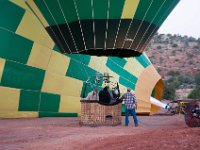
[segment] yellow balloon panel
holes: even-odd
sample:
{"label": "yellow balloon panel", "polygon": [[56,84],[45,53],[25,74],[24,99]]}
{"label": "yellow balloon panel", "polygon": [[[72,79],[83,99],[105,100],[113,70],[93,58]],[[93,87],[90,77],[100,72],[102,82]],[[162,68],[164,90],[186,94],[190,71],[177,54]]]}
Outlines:
{"label": "yellow balloon panel", "polygon": [[2,77],[2,76],[5,64],[5,59],[0,58],[0,82]]}
{"label": "yellow balloon panel", "polygon": [[125,3],[122,14],[121,18],[126,19],[132,19],[133,18],[138,6],[140,0],[126,0]]}
{"label": "yellow balloon panel", "polygon": [[62,54],[55,51],[51,51],[51,57],[48,65],[47,70],[54,73],[65,76],[66,73],[69,65],[70,59],[70,58],[63,55]]}
{"label": "yellow balloon panel", "polygon": [[34,112],[20,111],[21,112],[17,111],[13,112],[12,111],[2,112],[0,110],[0,118],[35,118],[39,117],[38,112]]}
{"label": "yellow balloon panel", "polygon": [[61,76],[57,74],[46,71],[45,78],[43,83],[42,92],[46,92],[51,93],[64,95],[75,96],[80,96],[81,91],[82,87],[82,81],[77,80],[69,77]]}
{"label": "yellow balloon panel", "polygon": [[80,102],[80,97],[69,96],[63,95],[61,97],[60,107],[59,108],[59,112],[78,112],[76,113],[80,114],[81,107]]}
{"label": "yellow balloon panel", "polygon": [[130,73],[137,77],[139,77],[142,72],[142,70],[143,72],[145,68],[134,58],[128,58],[126,65],[125,64],[124,69],[128,70]]}
{"label": "yellow balloon panel", "polygon": [[27,5],[31,6],[31,7],[35,13],[35,15],[36,13],[39,19],[43,25],[44,26],[46,27],[50,25],[47,23],[47,22],[38,8],[32,0],[26,0],[27,4]]}
{"label": "yellow balloon panel", "polygon": [[[96,68],[94,69],[97,70],[101,73],[107,72],[107,68],[105,66],[108,58],[106,57],[102,57],[92,56],[91,58],[88,66],[92,68]],[[100,63],[97,63],[98,62]]]}
{"label": "yellow balloon panel", "polygon": [[34,15],[27,11],[26,11],[16,31],[16,33],[31,40],[43,45],[51,49],[52,49],[54,45],[55,45],[53,41],[46,31],[45,29]]}
{"label": "yellow balloon panel", "polygon": [[41,69],[46,70],[47,66],[49,62],[52,51],[52,50],[39,44],[35,43],[34,43],[30,54],[29,57],[27,64],[27,65],[36,67]]}
{"label": "yellow balloon panel", "polygon": [[7,111],[14,112],[18,111],[19,100],[20,96],[20,90],[18,89],[9,88],[0,86],[0,105],[1,103],[0,108],[0,112],[3,111]]}

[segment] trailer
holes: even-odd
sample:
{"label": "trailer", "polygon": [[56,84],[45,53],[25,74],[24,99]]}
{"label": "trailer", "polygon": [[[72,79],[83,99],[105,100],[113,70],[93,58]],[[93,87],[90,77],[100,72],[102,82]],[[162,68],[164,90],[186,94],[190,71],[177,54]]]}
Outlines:
{"label": "trailer", "polygon": [[169,111],[173,114],[183,114],[185,119],[186,124],[190,127],[200,127],[200,100],[198,99],[181,99],[173,101],[168,104],[170,107]]}

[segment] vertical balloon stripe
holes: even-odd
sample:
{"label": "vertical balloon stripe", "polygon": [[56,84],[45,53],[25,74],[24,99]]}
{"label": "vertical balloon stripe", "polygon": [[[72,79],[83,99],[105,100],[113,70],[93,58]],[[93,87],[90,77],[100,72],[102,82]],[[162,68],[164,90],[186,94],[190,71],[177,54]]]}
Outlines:
{"label": "vertical balloon stripe", "polygon": [[132,19],[134,16],[137,9],[138,5],[141,0],[126,0],[123,8],[123,12],[121,18],[124,19]]}

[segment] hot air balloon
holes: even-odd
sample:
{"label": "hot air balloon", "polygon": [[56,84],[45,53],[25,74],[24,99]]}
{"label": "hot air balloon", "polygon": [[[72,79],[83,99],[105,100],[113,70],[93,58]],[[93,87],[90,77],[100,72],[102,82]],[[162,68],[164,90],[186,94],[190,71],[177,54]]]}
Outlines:
{"label": "hot air balloon", "polygon": [[[148,43],[170,13],[179,1],[179,0],[109,0],[5,0],[0,0],[0,98],[0,118],[40,117],[49,116],[76,116],[80,114],[80,98],[83,94],[84,89],[87,79],[96,74],[107,72],[114,77],[119,84],[121,93],[126,92],[126,87],[130,87],[135,93],[138,100],[138,108],[137,113],[146,114],[153,114],[160,108],[151,104],[150,99],[151,96],[157,99],[162,99],[163,83],[160,76],[151,63],[144,51]],[[91,90],[87,88],[87,93]]]}

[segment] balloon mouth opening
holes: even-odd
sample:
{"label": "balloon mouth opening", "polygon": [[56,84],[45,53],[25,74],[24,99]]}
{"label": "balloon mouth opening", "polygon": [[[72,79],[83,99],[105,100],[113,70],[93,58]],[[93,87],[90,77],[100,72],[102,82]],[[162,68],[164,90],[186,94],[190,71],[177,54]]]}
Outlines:
{"label": "balloon mouth opening", "polygon": [[90,50],[85,50],[81,51],[78,53],[73,53],[76,54],[82,54],[96,56],[107,56],[122,57],[131,57],[140,56],[142,53],[139,52],[134,50],[128,49],[105,49],[107,50],[101,49],[88,49]]}

